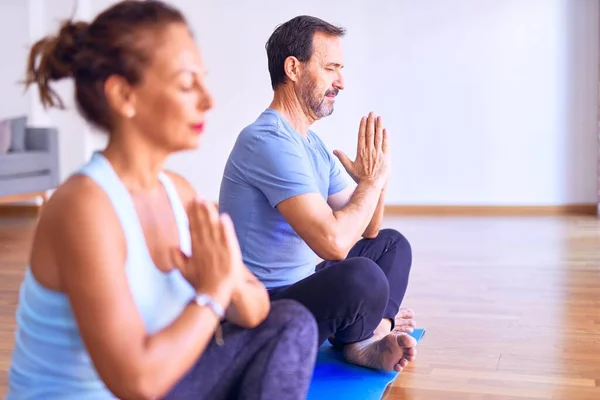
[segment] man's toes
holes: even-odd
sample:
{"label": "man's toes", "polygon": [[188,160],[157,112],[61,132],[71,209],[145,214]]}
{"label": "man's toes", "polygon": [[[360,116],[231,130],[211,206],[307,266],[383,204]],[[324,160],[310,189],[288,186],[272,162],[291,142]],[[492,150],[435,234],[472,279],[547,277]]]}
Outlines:
{"label": "man's toes", "polygon": [[406,334],[400,334],[396,336],[397,341],[400,346],[406,349],[414,348],[415,347],[417,343],[415,339],[411,336]]}
{"label": "man's toes", "polygon": [[398,317],[396,318],[407,319],[411,319],[415,317],[415,313],[412,309],[406,308],[400,308],[399,311],[396,316]]}
{"label": "man's toes", "polygon": [[404,358],[411,362],[415,360],[416,359],[417,351],[416,347],[410,347],[412,348],[405,349],[404,352]]}
{"label": "man's toes", "polygon": [[417,352],[416,347],[417,343],[414,338],[406,334],[401,334],[397,336],[398,345],[403,348],[404,357],[410,361],[415,357]]}
{"label": "man's toes", "polygon": [[394,329],[395,332],[397,332],[412,333],[414,330],[414,328],[408,325],[397,325]]}
{"label": "man's toes", "polygon": [[395,325],[406,325],[414,327],[416,327],[416,323],[415,320],[411,319],[397,318],[395,320]]}

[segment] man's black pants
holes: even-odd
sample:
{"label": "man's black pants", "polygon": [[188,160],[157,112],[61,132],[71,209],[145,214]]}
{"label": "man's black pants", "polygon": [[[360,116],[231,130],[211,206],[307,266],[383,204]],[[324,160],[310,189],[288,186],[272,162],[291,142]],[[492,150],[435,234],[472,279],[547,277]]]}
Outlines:
{"label": "man's black pants", "polygon": [[374,330],[384,317],[390,319],[393,325],[407,288],[412,261],[412,249],[406,238],[397,231],[390,229],[383,229],[375,239],[361,239],[351,250],[344,261],[324,261],[318,265],[314,274],[292,285],[270,289],[269,293],[272,300],[287,298],[297,300],[312,312],[318,324],[320,345],[333,334],[338,344],[348,344],[357,342],[371,337]]}

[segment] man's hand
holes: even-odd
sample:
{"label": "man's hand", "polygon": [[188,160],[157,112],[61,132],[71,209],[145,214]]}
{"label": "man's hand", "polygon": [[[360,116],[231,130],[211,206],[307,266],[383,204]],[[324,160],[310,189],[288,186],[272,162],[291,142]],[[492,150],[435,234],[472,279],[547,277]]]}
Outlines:
{"label": "man's hand", "polygon": [[[378,136],[381,137],[381,152],[383,155],[383,165],[386,165],[383,184],[376,208],[369,224],[361,236],[368,238],[375,238],[378,234],[383,217],[384,209],[385,193],[389,182],[391,167],[391,158],[389,148],[389,137],[385,128],[381,117],[375,117],[372,112],[369,116],[370,121],[374,121],[374,143],[375,147],[373,150],[377,151]],[[361,148],[361,143],[365,143],[361,137],[361,132],[365,131],[364,116],[359,129],[359,138],[357,148],[357,158],[355,162],[350,161],[346,155],[340,151],[333,152],[340,160],[351,177],[358,183],[360,178],[360,167],[365,161],[365,156],[368,152],[368,148]],[[350,189],[329,197],[328,202],[334,211],[339,210],[347,204],[353,194],[354,189]],[[366,136],[368,135],[371,122],[367,119],[366,128]]]}
{"label": "man's hand", "polygon": [[356,183],[365,182],[374,182],[382,187],[387,184],[390,172],[390,156],[387,130],[384,127],[382,118],[371,112],[367,117],[363,117],[360,122],[358,135],[356,160],[352,162],[346,154],[339,150],[335,150],[334,153],[338,158],[348,173]]}

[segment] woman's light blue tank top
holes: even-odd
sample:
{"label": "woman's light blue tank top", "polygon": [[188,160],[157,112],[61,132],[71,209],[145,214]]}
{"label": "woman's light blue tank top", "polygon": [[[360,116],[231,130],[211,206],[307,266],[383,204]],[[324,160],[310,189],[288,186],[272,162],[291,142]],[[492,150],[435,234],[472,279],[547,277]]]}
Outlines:
{"label": "woman's light blue tank top", "polygon": [[[15,334],[15,342],[9,374],[8,400],[27,399],[61,399],[102,400],[115,398],[100,379],[82,341],[68,298],[65,294],[50,290],[40,285],[27,267],[20,291],[16,315],[17,327]],[[155,267],[146,244],[144,234],[131,196],[107,159],[97,152],[78,173],[88,175],[106,192],[118,217],[124,233],[127,247],[126,272],[135,303],[149,334],[159,331],[175,319],[194,296],[194,290],[177,270],[167,273],[162,272]],[[165,173],[159,173],[159,179],[167,193],[177,224],[181,249],[186,254],[190,254],[191,246],[187,215],[173,183]],[[99,324],[102,318],[98,316]]]}

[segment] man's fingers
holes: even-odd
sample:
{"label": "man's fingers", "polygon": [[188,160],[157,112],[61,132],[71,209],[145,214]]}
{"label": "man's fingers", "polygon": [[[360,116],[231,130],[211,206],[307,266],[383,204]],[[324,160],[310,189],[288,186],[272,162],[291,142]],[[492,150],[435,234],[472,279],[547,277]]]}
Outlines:
{"label": "man's fingers", "polygon": [[334,150],[334,154],[340,161],[342,165],[346,170],[347,172],[351,174],[352,168],[352,162],[347,155],[343,152],[339,150]]}
{"label": "man's fingers", "polygon": [[374,142],[375,130],[375,120],[376,116],[375,116],[374,112],[370,112],[367,121],[365,140],[365,144],[366,148],[372,150],[375,146]]}
{"label": "man's fingers", "polygon": [[387,153],[389,149],[389,136],[386,128],[384,128],[382,134],[382,141],[381,148],[384,153]]}
{"label": "man's fingers", "polygon": [[384,127],[383,120],[381,116],[376,117],[375,126],[375,136],[374,141],[375,149],[378,150],[382,149],[383,135]]}
{"label": "man's fingers", "polygon": [[359,128],[357,146],[357,154],[360,154],[360,150],[366,147],[366,128],[367,118],[363,116],[360,121]]}

